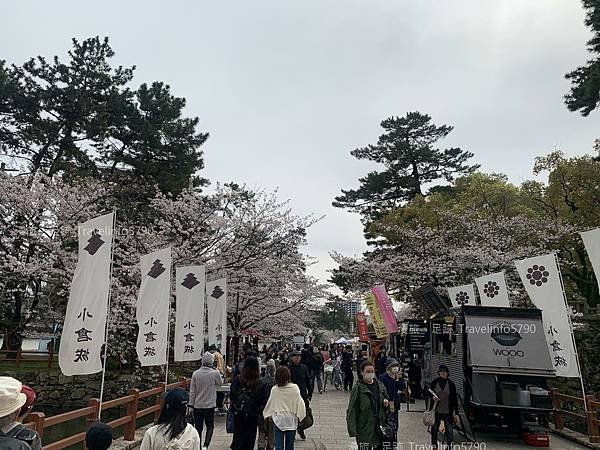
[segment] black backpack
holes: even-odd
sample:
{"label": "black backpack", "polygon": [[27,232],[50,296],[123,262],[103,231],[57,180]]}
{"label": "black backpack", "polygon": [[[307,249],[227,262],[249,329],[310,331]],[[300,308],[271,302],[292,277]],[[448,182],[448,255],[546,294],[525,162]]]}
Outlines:
{"label": "black backpack", "polygon": [[236,399],[234,403],[234,414],[238,416],[245,417],[249,417],[253,412],[252,408],[253,392],[248,388],[242,388]]}

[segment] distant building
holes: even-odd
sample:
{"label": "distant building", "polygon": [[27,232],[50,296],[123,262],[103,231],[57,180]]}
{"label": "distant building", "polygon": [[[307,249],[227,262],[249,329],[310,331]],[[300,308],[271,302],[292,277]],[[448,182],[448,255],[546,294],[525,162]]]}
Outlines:
{"label": "distant building", "polygon": [[346,312],[350,317],[354,317],[357,313],[361,311],[361,302],[359,301],[348,301],[343,304],[343,307]]}

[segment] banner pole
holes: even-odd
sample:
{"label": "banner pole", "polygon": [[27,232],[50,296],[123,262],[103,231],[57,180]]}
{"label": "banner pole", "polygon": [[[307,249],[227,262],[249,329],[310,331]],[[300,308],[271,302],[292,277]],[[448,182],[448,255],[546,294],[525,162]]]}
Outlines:
{"label": "banner pole", "polygon": [[[167,390],[169,369],[169,355],[170,333],[170,329],[172,306],[172,293],[171,295],[172,287],[171,288],[172,280],[172,274],[174,267],[173,260],[171,264],[171,269],[169,273],[169,306],[167,320],[168,327],[167,338],[166,358],[165,377],[165,393]],[[172,257],[172,249],[171,251],[171,259]]]}
{"label": "banner pole", "polygon": [[98,421],[102,420],[101,419],[102,405],[104,393],[108,348],[108,337],[109,325],[111,314],[112,283],[115,240],[116,236],[115,232],[116,220],[116,208],[113,208],[113,216],[111,248],[109,279],[109,287],[107,307],[107,311],[105,329],[104,348],[103,363],[101,383],[99,400]]}
{"label": "banner pole", "polygon": [[571,317],[568,312],[570,307],[567,300],[564,285],[561,271],[558,257],[556,251],[554,254],[557,267],[562,290],[564,303],[567,311],[567,316],[569,324],[572,343],[574,349],[579,376],[580,381],[581,385],[583,402],[584,408],[586,415],[586,425],[587,423],[587,419],[588,411],[586,398],[586,394],[584,382],[580,364],[578,351],[574,334],[573,326]]}

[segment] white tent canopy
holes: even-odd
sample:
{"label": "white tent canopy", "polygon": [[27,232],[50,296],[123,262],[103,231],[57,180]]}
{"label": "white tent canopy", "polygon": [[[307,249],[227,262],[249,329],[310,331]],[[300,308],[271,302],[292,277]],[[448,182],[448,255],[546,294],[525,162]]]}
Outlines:
{"label": "white tent canopy", "polygon": [[341,337],[341,338],[334,342],[337,344],[345,344],[349,342],[348,340],[343,337]]}

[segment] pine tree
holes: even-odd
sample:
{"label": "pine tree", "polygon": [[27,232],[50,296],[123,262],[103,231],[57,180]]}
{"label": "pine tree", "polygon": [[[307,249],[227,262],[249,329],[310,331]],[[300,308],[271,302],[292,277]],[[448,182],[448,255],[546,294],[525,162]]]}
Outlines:
{"label": "pine tree", "polygon": [[399,206],[417,196],[425,194],[424,185],[441,180],[451,181],[456,174],[466,174],[475,170],[480,166],[465,164],[474,154],[457,148],[439,149],[434,146],[438,140],[445,138],[454,128],[447,125],[437,126],[431,122],[430,116],[419,112],[410,112],[404,117],[391,117],[382,121],[381,126],[386,132],[379,137],[377,144],[353,150],[351,154],[359,159],[365,159],[382,164],[386,170],[370,172],[366,177],[360,179],[361,186],[355,190],[342,190],[343,195],[336,197],[332,206],[349,209],[362,215],[366,226],[390,209]]}

